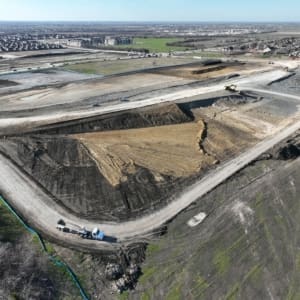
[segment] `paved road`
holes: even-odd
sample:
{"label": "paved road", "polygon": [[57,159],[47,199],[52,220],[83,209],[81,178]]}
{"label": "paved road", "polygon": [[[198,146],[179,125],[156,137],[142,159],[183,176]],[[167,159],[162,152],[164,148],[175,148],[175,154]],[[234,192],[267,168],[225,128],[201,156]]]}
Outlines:
{"label": "paved road", "polygon": [[[94,249],[106,249],[116,246],[111,244],[99,242],[83,240],[70,234],[64,234],[57,231],[55,227],[58,219],[63,218],[66,222],[81,225],[88,228],[99,227],[109,235],[117,237],[119,241],[125,242],[138,236],[142,237],[151,231],[158,228],[196,200],[207,193],[268,150],[295,132],[300,129],[300,116],[296,115],[290,125],[270,138],[263,141],[234,159],[220,166],[216,169],[208,173],[206,177],[196,183],[183,192],[178,198],[162,209],[156,212],[132,221],[120,223],[107,223],[101,224],[77,218],[54,203],[52,199],[42,190],[27,176],[2,155],[0,155],[0,190],[13,206],[38,229],[57,239],[61,240],[66,244]],[[285,98],[294,97],[285,95]],[[300,96],[296,98],[300,101]]]}

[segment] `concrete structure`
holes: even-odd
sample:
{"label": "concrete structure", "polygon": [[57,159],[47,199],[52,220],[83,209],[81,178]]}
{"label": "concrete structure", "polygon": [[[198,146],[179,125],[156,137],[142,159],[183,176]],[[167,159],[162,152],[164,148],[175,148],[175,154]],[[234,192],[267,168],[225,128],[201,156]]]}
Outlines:
{"label": "concrete structure", "polygon": [[66,41],[66,45],[70,47],[82,48],[83,47],[89,47],[91,43],[91,40],[89,39],[84,39],[78,38],[80,39],[69,39]]}
{"label": "concrete structure", "polygon": [[107,46],[124,45],[128,45],[132,44],[133,40],[132,38],[126,37],[113,37],[107,36],[105,39],[105,45]]}

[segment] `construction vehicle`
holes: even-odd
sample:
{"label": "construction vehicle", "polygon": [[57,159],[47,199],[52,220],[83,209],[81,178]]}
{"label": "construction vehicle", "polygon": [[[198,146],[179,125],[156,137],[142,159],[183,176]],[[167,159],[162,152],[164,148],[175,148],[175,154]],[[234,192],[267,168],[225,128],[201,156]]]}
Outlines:
{"label": "construction vehicle", "polygon": [[[62,231],[66,233],[76,234],[80,236],[81,238],[86,239],[97,240],[102,241],[105,239],[105,235],[103,231],[99,230],[98,228],[94,228],[92,231],[88,230],[84,227],[76,226],[77,225],[70,226],[66,226],[65,222],[63,220],[59,220],[56,227],[59,231]],[[78,229],[76,228],[73,227],[78,227]]]}
{"label": "construction vehicle", "polygon": [[225,86],[225,90],[232,92],[238,92],[237,87],[236,85],[232,84],[230,85]]}

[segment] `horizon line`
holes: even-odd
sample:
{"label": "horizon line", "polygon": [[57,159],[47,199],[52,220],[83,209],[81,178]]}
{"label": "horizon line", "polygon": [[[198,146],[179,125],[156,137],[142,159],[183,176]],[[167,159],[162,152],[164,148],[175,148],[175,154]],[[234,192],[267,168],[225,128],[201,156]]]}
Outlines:
{"label": "horizon line", "polygon": [[282,23],[291,24],[291,23],[296,24],[300,24],[300,21],[286,21],[264,20],[246,20],[242,21],[226,20],[207,20],[201,21],[189,20],[191,21],[185,20],[1,20],[0,18],[0,22],[55,22],[74,22],[74,23],[78,22],[95,23],[267,23],[278,24]]}

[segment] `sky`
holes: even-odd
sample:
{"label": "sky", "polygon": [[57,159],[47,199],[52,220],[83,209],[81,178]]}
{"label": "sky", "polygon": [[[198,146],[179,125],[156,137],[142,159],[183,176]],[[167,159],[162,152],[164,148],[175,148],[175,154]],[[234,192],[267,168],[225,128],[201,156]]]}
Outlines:
{"label": "sky", "polygon": [[249,22],[300,22],[300,0],[188,0],[0,0],[0,21],[106,21],[165,21],[216,22],[233,21],[238,22],[242,21]]}

